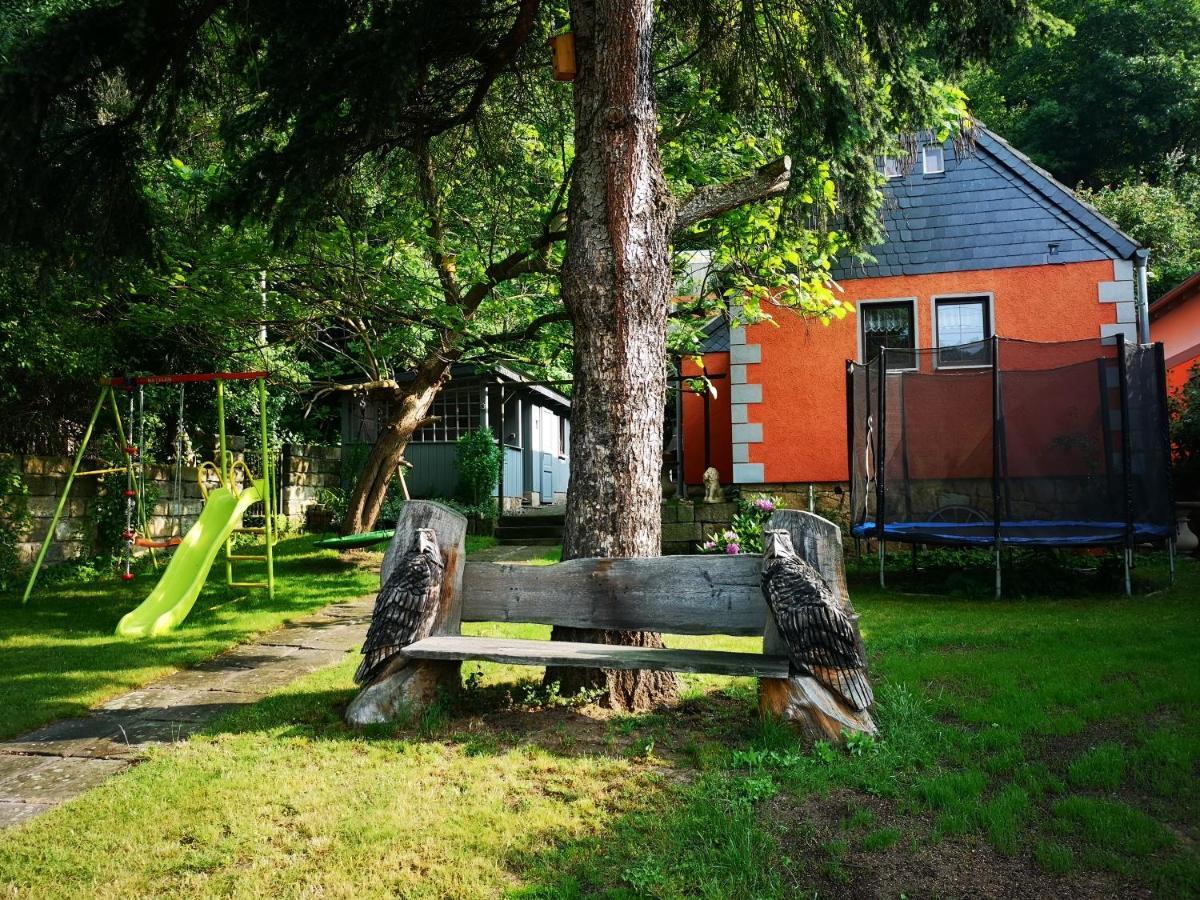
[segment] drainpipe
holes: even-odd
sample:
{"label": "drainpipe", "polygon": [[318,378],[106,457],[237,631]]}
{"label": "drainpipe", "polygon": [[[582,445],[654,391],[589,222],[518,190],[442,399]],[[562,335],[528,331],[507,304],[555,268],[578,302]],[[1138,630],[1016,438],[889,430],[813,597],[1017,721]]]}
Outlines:
{"label": "drainpipe", "polygon": [[1140,248],[1135,253],[1134,263],[1137,271],[1137,310],[1138,338],[1140,342],[1147,343],[1151,342],[1150,330],[1148,284],[1148,249]]}

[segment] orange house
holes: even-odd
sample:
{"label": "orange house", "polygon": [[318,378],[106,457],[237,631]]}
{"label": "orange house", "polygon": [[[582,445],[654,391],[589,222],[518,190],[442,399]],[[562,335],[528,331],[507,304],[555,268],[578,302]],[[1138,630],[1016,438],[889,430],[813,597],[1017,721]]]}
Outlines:
{"label": "orange house", "polygon": [[1152,339],[1163,343],[1166,360],[1168,390],[1172,393],[1182,389],[1200,355],[1200,272],[1197,272],[1154,302],[1150,308],[1151,332]]}
{"label": "orange house", "polygon": [[[775,312],[775,321],[733,328],[720,321],[711,322],[704,354],[705,369],[729,376],[716,382],[718,398],[687,395],[683,402],[684,472],[687,483],[698,484],[707,465],[716,466],[723,483],[768,489],[803,484],[844,482],[848,479],[846,362],[872,360],[881,348],[941,348],[939,365],[972,366],[971,349],[945,350],[998,336],[1043,341],[1125,337],[1137,341],[1147,253],[1110,221],[993,133],[978,126],[970,152],[958,153],[953,142],[925,144],[911,165],[884,159],[886,242],[870,249],[874,262],[845,262],[834,275],[856,313],[826,326],[787,311]],[[905,365],[905,354],[894,354],[897,366]],[[1192,310],[1200,322],[1200,303]]]}

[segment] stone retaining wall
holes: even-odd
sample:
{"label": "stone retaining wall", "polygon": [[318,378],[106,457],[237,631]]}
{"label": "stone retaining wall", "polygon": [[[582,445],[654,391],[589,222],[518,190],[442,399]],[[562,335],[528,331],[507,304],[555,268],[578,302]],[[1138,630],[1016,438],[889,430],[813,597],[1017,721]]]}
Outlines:
{"label": "stone retaining wall", "polygon": [[291,522],[297,524],[303,522],[307,508],[320,502],[322,492],[326,490],[340,490],[342,479],[342,448],[311,445],[287,444],[283,449],[279,467],[281,491],[281,512]]}
{"label": "stone retaining wall", "polygon": [[[5,454],[3,458],[17,464],[27,487],[30,524],[18,546],[18,551],[24,563],[32,563],[48,529],[72,463],[68,457],[14,456]],[[157,493],[157,501],[148,516],[148,528],[153,537],[186,532],[200,515],[203,505],[195,467],[186,467],[183,472],[181,504],[174,503],[174,466],[169,464],[146,466],[147,488]],[[95,539],[94,526],[89,513],[98,491],[98,483],[103,476],[83,476],[76,479],[46,558],[47,563],[63,562],[93,552]],[[182,522],[176,523],[180,512]]]}
{"label": "stone retaining wall", "polygon": [[[703,489],[691,490],[689,500],[667,499],[662,502],[662,551],[664,555],[694,553],[710,534],[726,530],[730,526],[738,504],[733,501],[710,504],[703,503]],[[849,526],[849,502],[848,489],[844,484],[830,483],[813,483],[811,497],[808,484],[778,484],[738,485],[739,495],[748,500],[764,497],[779,499],[783,508],[809,510],[811,498],[813,512],[839,525],[845,533]]]}
{"label": "stone retaining wall", "polygon": [[[319,493],[326,488],[340,489],[341,448],[290,444],[284,446],[277,470],[280,481],[281,513],[294,523],[302,522],[307,508],[317,502]],[[70,457],[0,455],[0,460],[10,461],[18,468],[27,487],[30,524],[17,547],[24,563],[32,563],[45,536],[72,464]],[[148,517],[148,531],[155,537],[186,533],[200,515],[203,505],[196,467],[185,467],[182,474],[182,501],[177,505],[174,499],[174,465],[169,463],[146,465],[147,486],[157,492],[157,500]],[[50,564],[68,561],[93,552],[95,547],[94,525],[89,513],[97,495],[99,476],[83,476],[76,479],[46,558]],[[230,447],[241,447],[240,440],[230,438]]]}

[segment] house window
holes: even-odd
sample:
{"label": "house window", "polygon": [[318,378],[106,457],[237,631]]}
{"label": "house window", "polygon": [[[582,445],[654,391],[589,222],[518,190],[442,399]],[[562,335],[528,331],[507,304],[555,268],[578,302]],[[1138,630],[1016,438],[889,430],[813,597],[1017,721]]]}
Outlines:
{"label": "house window", "polygon": [[503,411],[503,444],[520,449],[523,445],[522,440],[521,417],[521,401],[519,397],[510,395],[506,400]]}
{"label": "house window", "polygon": [[861,358],[865,363],[876,359],[884,347],[888,348],[887,365],[889,371],[916,368],[915,352],[898,352],[903,350],[916,351],[916,323],[915,298],[885,301],[868,301],[860,304],[859,317],[861,332]]}
{"label": "house window", "polygon": [[479,428],[481,419],[480,394],[478,388],[465,388],[454,390],[444,390],[440,392],[431,405],[428,416],[436,420],[415,431],[411,440],[418,443],[454,442],[464,435]]}
{"label": "house window", "polygon": [[886,155],[883,159],[883,173],[886,179],[891,179],[903,177],[904,172],[899,158]]}
{"label": "house window", "polygon": [[985,295],[964,297],[934,298],[935,341],[938,348],[937,363],[939,367],[966,367],[991,365],[991,339],[993,332],[991,321],[991,298]]}
{"label": "house window", "polygon": [[568,419],[564,416],[560,416],[558,420],[559,429],[558,430],[558,457],[565,458],[568,453]]}
{"label": "house window", "polygon": [[923,148],[923,173],[926,175],[944,173],[945,169],[944,150],[943,146],[939,144],[937,145],[928,145]]}

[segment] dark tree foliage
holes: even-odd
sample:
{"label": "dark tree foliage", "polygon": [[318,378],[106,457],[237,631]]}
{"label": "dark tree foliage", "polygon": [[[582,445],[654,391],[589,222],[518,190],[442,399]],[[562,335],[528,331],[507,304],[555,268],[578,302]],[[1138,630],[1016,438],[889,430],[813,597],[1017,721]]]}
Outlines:
{"label": "dark tree foliage", "polygon": [[[147,250],[155,216],[140,187],[139,164],[198,137],[184,132],[198,102],[214,114],[229,178],[216,209],[228,217],[269,216],[280,236],[292,235],[300,222],[323,214],[360,161],[384,159],[475,120],[489,93],[503,77],[509,98],[519,94],[524,78],[546,78],[544,41],[553,27],[550,10],[537,0],[237,0],[120,0],[89,4],[48,4],[4,37],[0,92],[0,242],[61,250],[71,237],[103,257]],[[659,41],[672,54],[659,74],[669,95],[673,68],[693,73],[683,86],[713,91],[726,111],[760,115],[784,133],[784,150],[803,163],[830,162],[840,185],[841,227],[856,240],[873,237],[878,196],[873,159],[905,130],[943,125],[948,95],[928,78],[930,58],[948,73],[1009,40],[1025,11],[1026,0],[795,2],[791,0],[670,0],[662,4]],[[792,209],[798,224],[809,225],[811,210]],[[800,198],[806,186],[801,178],[792,194]]]}
{"label": "dark tree foliage", "polygon": [[984,122],[999,131],[1066,183],[1097,187],[1143,171],[1149,177],[1174,150],[1197,156],[1200,148],[1200,2],[1189,0],[1045,0],[1039,5],[1061,21],[1034,29],[1022,46],[998,58],[965,81],[976,111]]}

